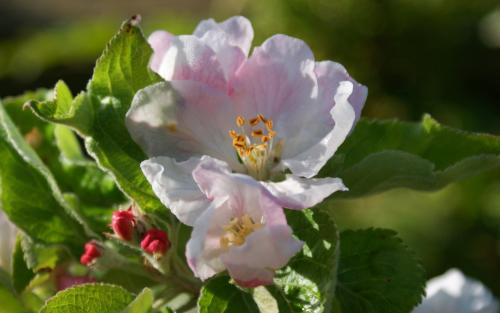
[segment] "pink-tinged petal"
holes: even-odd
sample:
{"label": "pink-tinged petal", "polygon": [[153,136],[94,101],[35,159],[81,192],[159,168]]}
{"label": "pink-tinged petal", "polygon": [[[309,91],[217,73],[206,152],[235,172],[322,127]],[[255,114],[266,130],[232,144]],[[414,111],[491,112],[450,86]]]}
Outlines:
{"label": "pink-tinged petal", "polygon": [[198,278],[205,280],[225,269],[225,267],[220,259],[220,255],[223,251],[220,246],[220,238],[223,234],[223,226],[226,225],[232,216],[231,210],[224,204],[224,200],[213,202],[209,208],[201,215],[194,225],[191,237],[186,246],[186,258],[191,269]]}
{"label": "pink-tinged petal", "polygon": [[301,40],[283,35],[276,35],[265,41],[262,46],[255,48],[253,54],[238,70],[234,79],[231,83],[232,97],[239,112],[246,118],[251,118],[259,114],[272,119],[276,133],[276,140],[284,139],[283,156],[296,155],[306,150],[322,139],[333,126],[333,121],[328,114],[332,106],[318,100],[318,83],[314,72],[315,64],[313,54],[307,45]]}
{"label": "pink-tinged petal", "polygon": [[170,209],[175,216],[182,222],[190,226],[194,225],[196,220],[210,205],[210,203],[199,189],[192,177],[192,171],[200,162],[200,158],[192,158],[186,161],[181,162],[177,162],[173,159],[168,157],[155,157],[141,163],[141,168],[145,176],[151,185],[156,195],[165,206]]}
{"label": "pink-tinged petal", "polygon": [[280,206],[291,209],[301,209],[310,208],[323,201],[327,197],[333,193],[339,191],[347,191],[347,189],[340,178],[317,178],[307,179],[292,175],[287,175],[286,180],[279,182],[262,182],[273,195]]}
{"label": "pink-tinged petal", "polygon": [[226,163],[207,156],[203,156],[200,162],[193,172],[193,177],[201,191],[210,199],[223,199],[227,197],[227,202],[236,216],[248,214],[255,220],[261,220],[262,215],[267,223],[286,225],[286,219],[282,209],[278,204],[276,200],[262,184],[251,177],[243,174],[232,173]]}
{"label": "pink-tinged petal", "polygon": [[245,243],[240,246],[234,246],[221,256],[222,261],[228,269],[232,277],[241,281],[250,281],[256,279],[263,279],[258,275],[263,273],[259,269],[275,270],[285,266],[292,257],[302,249],[303,242],[298,240],[293,237],[291,228],[286,225],[265,225],[264,227],[254,232],[247,237]]}
{"label": "pink-tinged petal", "polygon": [[174,40],[175,36],[165,31],[154,31],[149,37],[148,41],[152,48],[154,53],[153,54],[150,61],[150,68],[156,72],[158,72],[163,58],[166,52],[171,45],[171,41]]}
{"label": "pink-tinged petal", "polygon": [[[222,44],[226,46],[231,46],[240,48],[244,55],[248,55],[250,49],[254,34],[252,26],[250,22],[247,18],[240,16],[234,16],[220,23],[216,22],[212,19],[205,20],[199,23],[193,34],[201,39],[208,44],[213,44],[215,41],[215,46],[212,48],[216,51],[224,47]],[[221,39],[225,41],[221,43],[217,41]]]}
{"label": "pink-tinged petal", "polygon": [[170,36],[165,32],[155,32],[150,40],[154,52],[150,62],[151,68],[167,81],[180,80],[185,80],[201,82],[222,91],[227,91],[227,84],[222,67],[218,60],[216,53],[206,44],[198,38],[192,35],[174,36]]}
{"label": "pink-tinged petal", "polygon": [[334,98],[335,104],[331,111],[330,116],[335,122],[334,126],[328,134],[318,143],[298,155],[293,155],[283,156],[283,163],[291,170],[294,175],[301,176],[308,178],[315,176],[324,165],[334,154],[338,148],[344,141],[350,132],[356,120],[356,113],[353,107],[348,100],[353,91],[353,84],[349,81],[344,81],[340,83]]}
{"label": "pink-tinged petal", "polygon": [[217,58],[225,73],[226,81],[232,80],[234,74],[246,58],[250,49],[253,36],[253,30],[250,22],[245,18],[240,16],[232,17],[221,23],[217,23],[212,19],[202,21],[194,31],[194,35],[198,37],[206,44],[211,47],[216,54]]}
{"label": "pink-tinged petal", "polygon": [[319,85],[319,98],[323,101],[328,102],[333,104],[333,100],[337,89],[339,85],[342,81],[350,81],[353,85],[353,93],[348,97],[349,102],[354,109],[356,116],[356,122],[360,118],[363,107],[364,107],[368,92],[368,89],[354,80],[348,73],[346,69],[341,64],[331,61],[316,62],[315,71]]}
{"label": "pink-tinged petal", "polygon": [[126,125],[132,137],[150,157],[159,156],[170,156],[179,161],[185,160],[193,156],[210,155],[228,162],[234,170],[239,170],[241,166],[237,159],[228,130],[234,127],[234,119],[236,115],[228,97],[222,93],[201,83],[189,81],[175,81],[170,83],[165,82],[146,87],[137,93],[126,116]]}
{"label": "pink-tinged petal", "polygon": [[246,288],[255,288],[261,286],[265,286],[273,284],[274,270],[266,268],[257,268],[239,264],[233,264],[229,263],[225,265],[230,275],[239,286]]}

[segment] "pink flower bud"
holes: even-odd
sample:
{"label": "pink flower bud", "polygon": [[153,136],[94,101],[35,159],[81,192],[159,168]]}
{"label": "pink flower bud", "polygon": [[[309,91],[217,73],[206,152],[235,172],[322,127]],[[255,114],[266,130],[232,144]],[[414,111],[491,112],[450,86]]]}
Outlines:
{"label": "pink flower bud", "polygon": [[114,211],[112,217],[112,223],[111,225],[114,232],[117,236],[123,240],[128,241],[132,241],[134,228],[136,224],[136,220],[130,208],[126,211]]}
{"label": "pink flower bud", "polygon": [[84,265],[89,265],[102,255],[101,254],[99,247],[92,241],[85,244],[85,249],[84,253],[81,257],[80,259],[80,263]]}
{"label": "pink flower bud", "polygon": [[150,254],[158,255],[162,255],[166,253],[166,252],[171,246],[167,233],[161,230],[157,229],[150,229],[146,234],[141,242],[141,248],[145,251]]}

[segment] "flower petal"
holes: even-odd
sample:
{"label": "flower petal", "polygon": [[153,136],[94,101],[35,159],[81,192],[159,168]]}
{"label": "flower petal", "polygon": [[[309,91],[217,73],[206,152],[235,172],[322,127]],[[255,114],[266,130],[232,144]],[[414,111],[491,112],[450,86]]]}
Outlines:
{"label": "flower petal", "polygon": [[438,313],[470,313],[474,312],[487,313],[495,313],[499,311],[500,305],[491,292],[480,282],[465,276],[458,269],[450,269],[444,274],[428,281],[426,289],[426,297],[423,301],[412,313],[440,312]]}
{"label": "flower petal", "polygon": [[328,134],[318,143],[298,155],[283,156],[283,162],[295,175],[309,178],[315,176],[319,171],[334,154],[350,132],[356,120],[356,113],[353,107],[348,100],[353,91],[353,84],[349,81],[341,81],[334,98],[335,105],[330,112],[331,117],[335,122],[334,126]]}
{"label": "flower petal", "polygon": [[217,52],[227,46],[236,47],[240,48],[246,57],[250,49],[254,34],[251,22],[246,18],[242,16],[234,16],[220,23],[217,23],[212,19],[205,20],[199,23],[193,34],[198,37],[203,41],[211,46],[213,50]]}
{"label": "flower petal", "polygon": [[224,203],[224,198],[219,201],[212,202],[209,208],[203,212],[203,213],[194,225],[191,237],[186,246],[186,257],[189,265],[196,277],[205,280],[219,272],[223,271],[225,268],[219,257],[222,252],[220,245],[220,238],[223,234],[222,226],[226,224],[231,219],[231,211]]}
{"label": "flower petal", "polygon": [[286,180],[279,182],[261,182],[273,195],[280,206],[291,209],[301,209],[310,208],[321,202],[328,196],[337,191],[347,191],[347,189],[340,178],[326,178],[306,179],[292,175],[287,175]]}
{"label": "flower petal", "polygon": [[153,54],[150,61],[150,68],[156,72],[158,71],[161,65],[162,60],[166,52],[169,48],[171,46],[171,42],[174,40],[175,36],[165,31],[158,30],[154,32],[149,36],[148,41],[153,49]]}
{"label": "flower petal", "polygon": [[192,226],[200,215],[209,207],[210,203],[199,189],[192,177],[192,171],[200,162],[200,158],[192,158],[186,161],[181,162],[177,162],[173,159],[168,157],[155,157],[141,163],[141,169],[151,185],[155,193],[162,203],[171,210],[174,215],[182,222],[188,225]]}
{"label": "flower petal", "polygon": [[205,43],[197,37],[191,35],[173,36],[165,32],[157,31],[150,36],[149,41],[152,46],[154,52],[150,62],[151,68],[167,81],[178,80],[188,80],[201,82],[222,91],[227,91],[227,84],[222,67],[218,60],[216,53]]}
{"label": "flower petal", "polygon": [[244,282],[249,282],[257,280],[266,282],[265,284],[270,283],[269,278],[272,278],[269,272],[280,268],[286,265],[290,259],[302,248],[303,243],[293,237],[291,228],[287,225],[266,225],[266,226],[254,232],[247,237],[244,245],[233,247],[221,256],[222,261],[227,268],[231,276],[236,280]]}
{"label": "flower petal", "polygon": [[157,156],[168,156],[173,157],[178,161],[185,160],[193,156],[210,155],[230,163],[233,169],[237,170],[241,168],[232,145],[228,132],[233,126],[235,116],[230,101],[225,94],[200,83],[189,81],[175,81],[170,84],[165,82],[146,87],[137,93],[126,116],[126,125],[132,137],[150,157]]}
{"label": "flower petal", "polygon": [[206,44],[211,47],[216,54],[217,58],[225,73],[226,81],[231,81],[236,71],[245,60],[250,49],[253,36],[253,30],[249,20],[240,16],[234,16],[220,23],[216,23],[213,19],[204,20],[199,24],[193,34],[198,37]]}
{"label": "flower petal", "polygon": [[333,121],[329,113],[334,102],[327,103],[318,99],[318,83],[314,70],[315,66],[313,54],[307,45],[301,40],[283,35],[276,35],[265,41],[262,46],[256,48],[250,58],[243,64],[230,84],[231,95],[239,112],[246,118],[250,118],[260,114],[272,119],[276,133],[276,140],[284,139],[283,150],[283,158],[297,155],[305,151],[318,142],[333,128]]}
{"label": "flower petal", "polygon": [[262,184],[251,177],[247,175],[232,173],[227,164],[218,160],[204,155],[193,173],[193,177],[202,192],[210,199],[223,199],[227,197],[228,205],[234,210],[235,215],[249,214],[256,220],[260,220],[263,215],[267,223],[286,225],[286,219],[282,209],[278,204],[276,200]]}
{"label": "flower petal", "polygon": [[341,64],[330,61],[316,62],[315,71],[319,85],[319,96],[322,101],[333,103],[333,99],[335,98],[336,90],[342,81],[350,81],[353,85],[353,91],[348,99],[355,112],[357,122],[359,119],[367,97],[368,91],[367,87],[364,86],[355,81],[348,73],[346,69]]}

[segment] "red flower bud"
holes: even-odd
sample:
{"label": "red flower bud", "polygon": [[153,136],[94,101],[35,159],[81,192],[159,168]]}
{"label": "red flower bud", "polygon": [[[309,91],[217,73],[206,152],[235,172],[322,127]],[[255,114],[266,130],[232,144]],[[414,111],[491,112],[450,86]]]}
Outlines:
{"label": "red flower bud", "polygon": [[112,223],[111,225],[114,232],[117,236],[123,240],[127,241],[131,241],[133,237],[133,233],[136,222],[136,220],[130,208],[129,210],[125,211],[114,211],[112,215]]}
{"label": "red flower bud", "polygon": [[85,244],[85,249],[84,253],[81,257],[80,259],[80,263],[84,265],[88,265],[92,263],[93,261],[101,256],[101,254],[100,250],[95,243],[91,242],[89,242]]}
{"label": "red flower bud", "polygon": [[145,251],[150,254],[161,255],[165,254],[170,247],[170,242],[167,233],[161,230],[157,229],[150,229],[146,234],[141,242],[141,248]]}

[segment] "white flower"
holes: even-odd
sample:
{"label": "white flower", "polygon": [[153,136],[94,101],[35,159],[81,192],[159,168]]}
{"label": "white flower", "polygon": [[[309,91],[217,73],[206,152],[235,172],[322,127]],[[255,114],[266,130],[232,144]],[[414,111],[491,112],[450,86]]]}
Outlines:
{"label": "white flower", "polygon": [[367,95],[367,89],[353,80],[341,65],[331,61],[315,62],[312,51],[303,41],[283,35],[276,35],[268,39],[248,57],[254,31],[249,21],[243,17],[233,17],[221,23],[211,20],[201,21],[193,35],[175,36],[163,31],[154,32],[149,39],[154,51],[151,61],[151,68],[168,81],[147,87],[136,94],[126,118],[126,125],[133,139],[140,145],[150,158],[141,164],[141,168],[159,198],[184,223],[192,225],[208,206],[209,202],[193,179],[192,173],[204,154],[225,162],[234,172],[248,175],[268,190],[280,206],[292,209],[312,207],[334,192],[347,189],[339,178],[313,178],[339,147],[356,123]]}
{"label": "white flower", "polygon": [[10,222],[5,214],[0,209],[0,268],[1,268],[9,272],[11,271],[11,260],[15,244],[16,239],[17,229],[14,224]]}
{"label": "white flower", "polygon": [[490,291],[483,285],[480,282],[464,276],[458,269],[451,269],[444,274],[428,281],[426,289],[427,296],[423,301],[412,313],[498,313],[500,309],[499,305]]}
{"label": "white flower", "polygon": [[240,285],[246,287],[255,287],[272,283],[275,271],[288,263],[289,259],[301,249],[303,243],[292,236],[292,230],[287,224],[283,209],[277,205],[265,187],[246,175],[232,173],[225,163],[204,155],[193,174],[195,180],[203,192],[211,201],[210,205],[195,222],[191,238],[187,245],[186,254],[189,265],[197,277],[204,280],[218,273],[227,269],[232,278]]}

